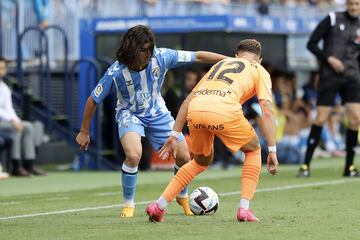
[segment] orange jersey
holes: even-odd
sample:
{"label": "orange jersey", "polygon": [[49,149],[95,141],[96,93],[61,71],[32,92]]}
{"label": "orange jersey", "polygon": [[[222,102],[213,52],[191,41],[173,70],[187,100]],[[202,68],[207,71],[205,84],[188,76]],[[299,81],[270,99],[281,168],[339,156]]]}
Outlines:
{"label": "orange jersey", "polygon": [[251,62],[243,58],[229,58],[219,62],[213,66],[210,70],[201,80],[193,90],[194,96],[190,103],[188,112],[197,111],[215,112],[223,115],[235,117],[242,113],[242,104],[255,95],[257,95],[258,99],[263,99],[272,102],[271,83],[271,79],[269,73],[257,62]]}

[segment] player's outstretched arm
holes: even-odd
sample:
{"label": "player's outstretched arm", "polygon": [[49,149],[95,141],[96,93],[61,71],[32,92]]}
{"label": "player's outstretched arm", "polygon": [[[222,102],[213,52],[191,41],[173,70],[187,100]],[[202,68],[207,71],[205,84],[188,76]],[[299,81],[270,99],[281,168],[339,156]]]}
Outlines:
{"label": "player's outstretched arm", "polygon": [[261,107],[262,113],[262,123],[264,132],[269,148],[269,152],[267,160],[267,169],[270,174],[274,175],[277,173],[278,169],[278,162],[276,154],[276,140],[275,127],[276,129],[275,122],[275,118],[271,102],[267,100],[262,99],[258,99]]}
{"label": "player's outstretched arm", "polygon": [[177,115],[171,136],[169,137],[164,145],[160,150],[160,159],[164,160],[168,160],[170,156],[176,157],[177,143],[178,137],[180,136],[181,132],[182,129],[186,121],[186,120],[188,109],[189,104],[193,96],[193,92],[191,92],[184,101],[181,106]]}
{"label": "player's outstretched arm", "polygon": [[195,52],[196,59],[195,62],[202,63],[214,64],[224,59],[228,58],[228,56],[223,55],[211,52],[205,51],[199,51]]}
{"label": "player's outstretched arm", "polygon": [[94,114],[96,110],[97,105],[96,103],[90,95],[87,100],[84,112],[81,129],[76,138],[77,145],[78,143],[79,145],[81,150],[85,150],[86,151],[90,143],[90,139],[89,130],[92,117]]}

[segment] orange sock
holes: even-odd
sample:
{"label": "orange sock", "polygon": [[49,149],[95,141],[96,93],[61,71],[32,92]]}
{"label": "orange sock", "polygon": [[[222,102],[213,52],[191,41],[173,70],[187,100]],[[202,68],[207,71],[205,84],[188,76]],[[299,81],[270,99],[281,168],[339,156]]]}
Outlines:
{"label": "orange sock", "polygon": [[162,195],[168,202],[171,202],[182,190],[186,186],[190,183],[193,178],[194,178],[200,173],[207,169],[207,166],[202,166],[198,164],[197,164],[195,160],[192,160],[180,168],[177,173],[172,179],[169,183]]}
{"label": "orange sock", "polygon": [[256,190],[257,185],[259,178],[261,167],[261,149],[259,149],[252,152],[249,152],[245,153],[245,159],[243,168],[242,173],[242,183],[241,198],[247,199],[250,200],[252,199]]}

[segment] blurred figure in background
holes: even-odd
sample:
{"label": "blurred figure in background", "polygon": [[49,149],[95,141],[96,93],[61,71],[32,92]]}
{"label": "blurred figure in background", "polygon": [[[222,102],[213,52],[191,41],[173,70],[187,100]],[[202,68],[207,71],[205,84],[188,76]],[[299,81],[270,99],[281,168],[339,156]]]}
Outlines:
{"label": "blurred figure in background", "polygon": [[175,90],[175,79],[174,74],[172,71],[168,71],[165,77],[165,78],[162,90],[161,91],[164,98],[165,103],[173,118],[176,118],[179,106],[179,98]]}
{"label": "blurred figure in background", "polygon": [[49,26],[50,8],[50,6],[51,0],[33,0],[35,14],[40,28],[43,29],[44,29]]}
{"label": "blurred figure in background", "polygon": [[331,156],[336,157],[344,157],[345,155],[345,145],[342,134],[341,135],[342,123],[343,115],[341,110],[341,106],[339,106],[340,108],[331,112],[329,117],[328,120],[324,126],[321,137],[323,140],[324,144],[324,148],[329,152]]}
{"label": "blurred figure in background", "polygon": [[269,15],[269,10],[270,0],[259,0],[257,9],[259,14],[262,15]]}
{"label": "blurred figure in background", "polygon": [[[35,130],[33,124],[27,121],[22,121],[17,115],[12,103],[11,90],[3,80],[3,79],[7,73],[7,69],[6,60],[0,56],[0,131],[5,133],[11,136],[13,144],[12,145],[12,168],[11,175],[16,176],[45,175],[45,172],[33,165],[36,158],[36,144],[41,138],[42,134],[41,127],[38,128],[41,130]],[[25,157],[21,165],[22,153]]]}
{"label": "blurred figure in background", "polygon": [[315,119],[316,115],[316,110],[317,94],[317,90],[319,79],[319,73],[316,71],[314,71],[310,73],[310,78],[308,83],[307,83],[302,87],[303,91],[303,98],[302,98],[308,109],[309,108],[310,109],[311,119]]}
{"label": "blurred figure in background", "polygon": [[[358,143],[358,131],[360,123],[360,71],[359,67],[360,45],[360,0],[347,0],[346,6],[347,10],[343,12],[332,12],[321,21],[313,32],[308,43],[308,48],[318,59],[320,63],[320,78],[318,86],[317,115],[309,136],[303,165],[299,168],[298,177],[310,177],[310,166],[315,148],[318,146],[323,126],[330,114],[335,103],[336,94],[339,92],[346,109],[346,113],[348,121],[348,127],[346,131],[346,155],[343,176],[348,177],[359,177],[360,174],[354,165],[355,148]],[[324,40],[324,45],[323,50],[319,48],[318,44],[320,40]]]}
{"label": "blurred figure in background", "polygon": [[187,68],[186,72],[185,73],[185,90],[183,95],[181,98],[181,100],[185,100],[185,99],[191,92],[198,82],[200,78],[199,79],[199,74],[195,69],[191,68]]}
{"label": "blurred figure in background", "polygon": [[[3,166],[2,162],[5,162],[7,168],[9,168],[8,164],[9,164],[11,158],[11,154],[12,140],[8,135],[0,131],[0,180],[3,179],[5,179],[9,177],[9,174],[5,172]],[[2,154],[5,152],[7,154]],[[5,157],[5,159],[2,158]]]}

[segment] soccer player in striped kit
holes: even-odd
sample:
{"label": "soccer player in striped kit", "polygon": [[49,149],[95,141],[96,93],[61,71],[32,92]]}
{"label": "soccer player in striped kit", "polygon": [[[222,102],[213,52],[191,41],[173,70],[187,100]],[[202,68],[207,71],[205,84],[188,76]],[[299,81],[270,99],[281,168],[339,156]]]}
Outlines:
{"label": "soccer player in striped kit", "polygon": [[[117,89],[117,98],[116,119],[119,129],[119,137],[126,156],[122,166],[122,185],[124,204],[119,217],[133,217],[135,208],[134,203],[138,166],[142,153],[141,137],[146,136],[155,150],[159,150],[170,135],[175,121],[166,107],[160,91],[167,71],[180,65],[197,62],[213,64],[226,58],[226,56],[214,53],[202,51],[193,52],[187,51],[180,51],[163,48],[155,48],[155,36],[148,27],[140,25],[131,28],[124,34],[116,55],[117,59],[109,68],[91,94],[86,103],[81,129],[76,139],[81,149],[86,150],[90,142],[89,129],[91,119],[96,109],[97,104],[101,103],[110,92],[113,86]],[[175,171],[190,160],[188,148],[182,134],[178,137],[179,144],[176,157]],[[185,215],[192,215],[188,203],[188,190],[186,186],[177,197],[177,201],[183,207]]]}

